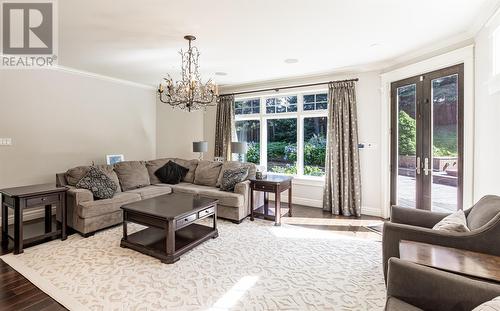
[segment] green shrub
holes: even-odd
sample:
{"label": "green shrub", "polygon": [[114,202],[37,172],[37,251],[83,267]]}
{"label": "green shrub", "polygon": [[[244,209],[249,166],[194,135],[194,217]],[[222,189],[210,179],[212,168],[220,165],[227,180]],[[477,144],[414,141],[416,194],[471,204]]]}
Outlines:
{"label": "green shrub", "polygon": [[400,111],[399,116],[399,155],[416,155],[416,121],[412,118],[404,111]]}
{"label": "green shrub", "polygon": [[287,164],[286,166],[275,166],[271,167],[271,172],[277,173],[288,174],[297,174],[297,169],[296,165],[291,165]]}
{"label": "green shrub", "polygon": [[260,145],[261,144],[257,143],[250,142],[249,144],[248,142],[248,147],[246,157],[246,161],[249,162],[257,164],[261,163],[260,162]]}
{"label": "green shrub", "polygon": [[305,165],[304,168],[304,175],[313,176],[324,176],[325,173],[322,167]]}

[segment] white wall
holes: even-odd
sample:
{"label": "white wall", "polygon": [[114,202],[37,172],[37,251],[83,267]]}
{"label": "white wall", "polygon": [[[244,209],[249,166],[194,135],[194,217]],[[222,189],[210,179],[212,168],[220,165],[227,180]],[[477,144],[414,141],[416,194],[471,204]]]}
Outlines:
{"label": "white wall", "polygon": [[478,34],[475,38],[475,150],[474,155],[475,159],[474,182],[474,201],[476,201],[486,194],[493,194],[500,195],[500,167],[499,163],[500,155],[500,92],[490,92],[490,85],[492,82],[493,58],[492,33],[500,24],[500,14],[497,14]]}
{"label": "white wall", "polygon": [[59,70],[0,70],[0,137],[13,139],[13,146],[0,146],[0,187],[11,187],[36,183],[55,182],[55,174],[77,165],[90,164],[93,160],[96,164],[105,163],[105,154],[124,154],[126,160],[148,159],[154,157],[156,136],[155,101],[154,89],[127,83],[122,83],[106,78]]}
{"label": "white wall", "polygon": [[192,142],[203,140],[204,134],[204,114],[203,110],[190,112],[177,109],[173,109],[170,105],[162,103],[158,100],[157,105],[157,158],[170,157],[177,157],[187,159],[199,158],[199,153],[192,153]]}
{"label": "white wall", "polygon": [[[380,141],[380,96],[379,92],[380,84],[379,72],[365,72],[367,73],[329,75],[306,78],[274,81],[223,89],[223,92],[235,92],[239,91],[299,84],[320,82],[358,77],[357,90],[359,141],[375,144],[373,149],[360,150],[360,156],[362,180],[362,214],[381,216],[380,195],[382,191],[380,183],[380,153],[379,149]],[[318,207],[322,207],[323,188],[324,182],[301,179],[294,179],[293,198],[294,203]],[[204,117],[204,138],[210,143],[209,156],[213,158],[213,148],[215,136],[215,109],[209,109]],[[281,199],[286,202],[286,193]]]}

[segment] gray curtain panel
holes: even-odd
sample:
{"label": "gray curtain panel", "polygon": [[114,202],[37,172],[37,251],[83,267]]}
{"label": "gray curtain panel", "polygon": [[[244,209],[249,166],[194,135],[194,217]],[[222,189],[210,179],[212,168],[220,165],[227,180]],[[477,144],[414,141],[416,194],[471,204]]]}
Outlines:
{"label": "gray curtain panel", "polygon": [[335,215],[354,216],[361,217],[361,188],[360,171],[358,147],[358,135],[356,106],[355,85],[354,81],[347,82],[338,82],[329,84],[329,99],[327,145],[326,166],[326,176],[323,205],[323,210],[330,211]]}
{"label": "gray curtain panel", "polygon": [[217,108],[216,122],[215,145],[215,150],[214,157],[221,157],[227,160],[231,160],[231,149],[232,131],[234,120],[234,95],[228,95],[226,96],[221,96],[218,103]]}

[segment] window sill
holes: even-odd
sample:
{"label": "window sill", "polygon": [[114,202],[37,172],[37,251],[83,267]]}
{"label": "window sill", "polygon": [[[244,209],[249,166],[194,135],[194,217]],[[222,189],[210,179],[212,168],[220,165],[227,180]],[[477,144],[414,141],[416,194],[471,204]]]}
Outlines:
{"label": "window sill", "polygon": [[498,74],[494,76],[488,81],[489,94],[492,95],[497,93],[500,92],[500,74]]}

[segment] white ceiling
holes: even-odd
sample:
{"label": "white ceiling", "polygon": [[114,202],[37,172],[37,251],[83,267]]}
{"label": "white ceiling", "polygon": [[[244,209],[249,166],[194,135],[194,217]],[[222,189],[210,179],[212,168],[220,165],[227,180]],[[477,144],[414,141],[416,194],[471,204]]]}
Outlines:
{"label": "white ceiling", "polygon": [[[195,42],[201,53],[200,62],[203,79],[213,77],[217,83],[230,85],[266,80],[331,72],[344,68],[359,68],[383,64],[429,46],[441,47],[443,42],[457,43],[472,37],[474,33],[498,7],[500,0],[279,0],[216,0],[212,1],[134,0],[65,0],[59,2],[59,65],[154,86],[167,72],[175,75],[179,72],[180,62],[179,50],[186,47],[185,34],[194,34],[198,38]],[[291,64],[283,62],[289,58],[296,58],[300,62]],[[227,76],[215,76],[214,72],[226,72]]]}

